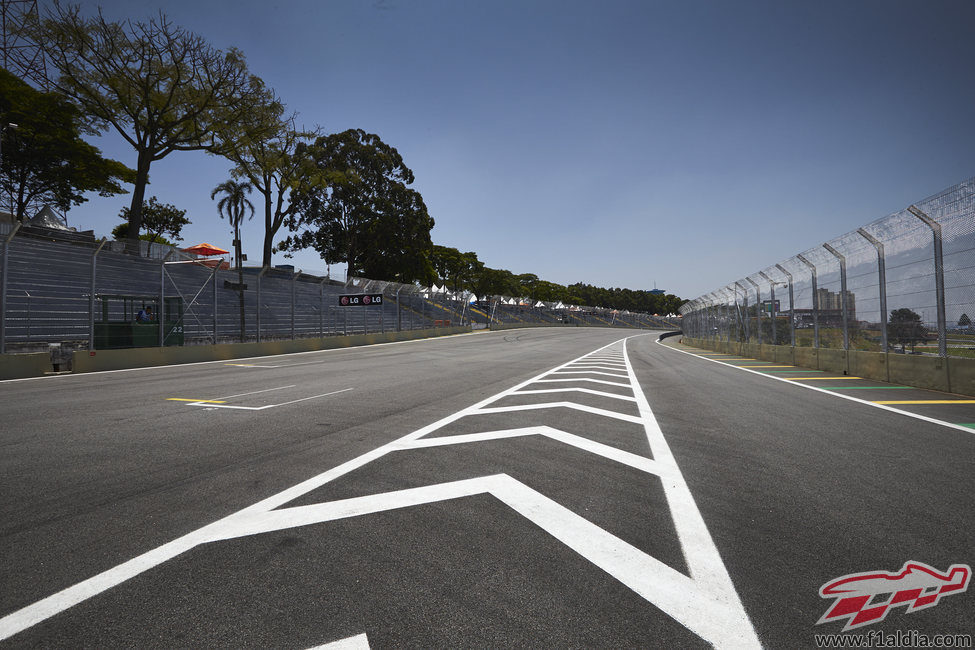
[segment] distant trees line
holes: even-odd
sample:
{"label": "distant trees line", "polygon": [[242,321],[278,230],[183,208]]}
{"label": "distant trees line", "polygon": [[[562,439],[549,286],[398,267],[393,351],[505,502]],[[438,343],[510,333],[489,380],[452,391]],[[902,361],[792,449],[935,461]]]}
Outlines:
{"label": "distant trees line", "polygon": [[[247,208],[256,211],[248,196],[253,194],[265,225],[261,264],[270,265],[274,250],[291,253],[312,247],[327,264],[346,263],[349,275],[409,283],[442,283],[453,289],[637,311],[672,313],[684,302],[675,296],[625,289],[605,289],[583,284],[564,286],[524,274],[486,267],[474,254],[432,244],[430,233],[434,224],[421,195],[410,187],[415,177],[395,148],[360,128],[329,134],[298,126],[298,118],[263,80],[251,73],[239,49],[217,50],[201,37],[171,23],[163,14],[145,21],[108,21],[102,14],[83,16],[79,7],[54,3],[43,16],[27,16],[21,35],[41,47],[51,68],[57,72],[53,93],[40,92],[8,74],[0,75],[0,119],[18,126],[4,138],[1,171],[3,189],[18,197],[16,217],[22,220],[28,201],[42,199],[63,209],[84,202],[84,192],[96,191],[105,196],[126,193],[122,183],[133,185],[129,205],[119,213],[124,223],[113,232],[136,253],[140,236],[158,241],[167,236],[179,239],[181,228],[189,223],[184,211],[145,195],[152,164],[178,151],[205,151],[230,161],[229,179],[218,184],[210,195],[232,227],[238,271],[241,259],[240,222]],[[104,158],[80,137],[113,129],[134,148],[134,168]]]}
{"label": "distant trees line", "polygon": [[490,268],[480,261],[474,252],[461,252],[456,248],[434,245],[432,255],[434,269],[439,283],[452,291],[468,290],[479,296],[497,295],[528,298],[549,302],[562,302],[566,304],[662,314],[676,313],[685,300],[671,294],[652,293],[648,291],[619,288],[608,289],[580,283],[565,286],[541,279],[535,273],[515,274],[508,270]]}

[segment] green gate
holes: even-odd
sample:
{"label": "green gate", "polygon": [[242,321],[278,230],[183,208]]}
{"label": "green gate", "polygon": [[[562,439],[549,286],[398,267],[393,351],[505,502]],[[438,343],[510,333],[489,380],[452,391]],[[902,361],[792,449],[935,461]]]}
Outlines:
{"label": "green gate", "polygon": [[[112,349],[142,347],[159,347],[159,296],[117,295],[101,294],[97,296],[101,306],[95,325],[94,337],[95,349]],[[184,344],[183,321],[183,299],[179,297],[166,297],[164,301],[163,326],[165,346],[180,346]],[[139,320],[139,313],[151,307],[152,316],[150,320]]]}

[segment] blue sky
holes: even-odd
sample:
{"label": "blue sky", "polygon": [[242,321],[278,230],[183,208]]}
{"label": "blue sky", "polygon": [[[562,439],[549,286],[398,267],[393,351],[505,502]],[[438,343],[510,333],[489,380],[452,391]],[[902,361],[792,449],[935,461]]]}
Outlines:
{"label": "blue sky", "polygon": [[[606,287],[661,288],[689,299],[844,233],[975,175],[975,68],[975,2],[960,1],[682,1],[602,2],[363,0],[252,2],[252,0],[82,2],[85,12],[101,6],[109,18],[146,18],[162,9],[174,22],[198,33],[219,48],[240,47],[253,71],[273,87],[304,124],[333,132],[356,127],[375,133],[401,152],[434,219],[433,242],[476,253],[489,266],[565,284],[582,281]],[[230,249],[230,231],[208,196],[213,187],[229,177],[229,162],[204,153],[176,153],[153,165],[147,194],[186,209],[193,224],[184,229],[185,244],[207,241]],[[70,225],[108,235],[128,197],[94,198],[68,214]],[[244,230],[243,243],[251,261],[259,260],[263,234],[258,215]],[[108,134],[98,142],[105,153],[134,167],[134,151]],[[296,255],[292,263],[306,272],[324,274],[326,265],[311,251]]]}

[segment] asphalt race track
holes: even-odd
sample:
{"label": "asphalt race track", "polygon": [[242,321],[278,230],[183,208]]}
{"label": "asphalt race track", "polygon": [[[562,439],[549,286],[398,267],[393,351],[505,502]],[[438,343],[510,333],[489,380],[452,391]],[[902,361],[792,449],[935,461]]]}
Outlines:
{"label": "asphalt race track", "polygon": [[943,589],[951,580],[930,577],[908,601],[877,591],[843,616],[817,624],[838,601],[819,589],[838,578],[865,572],[888,582],[911,561],[947,575],[951,565],[975,565],[975,429],[975,404],[954,396],[804,372],[692,349],[652,332],[568,328],[515,330],[275,357],[3,382],[0,439],[0,647],[130,648],[217,647],[335,648],[580,647],[645,648],[740,647],[805,648],[870,609],[874,619],[848,633],[915,631],[921,634],[972,634],[975,590]]}

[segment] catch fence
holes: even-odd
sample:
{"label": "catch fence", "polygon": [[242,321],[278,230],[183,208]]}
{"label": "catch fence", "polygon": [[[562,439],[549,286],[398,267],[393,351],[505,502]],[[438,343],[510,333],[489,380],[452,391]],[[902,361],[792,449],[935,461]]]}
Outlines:
{"label": "catch fence", "polygon": [[971,179],[856,230],[735,281],[688,302],[681,309],[684,335],[713,342],[736,342],[975,358],[975,236],[975,179]]}
{"label": "catch fence", "polygon": [[[243,269],[240,275],[221,260],[197,258],[169,246],[141,242],[140,255],[126,254],[123,242],[92,239],[69,232],[0,223],[0,352],[30,352],[56,343],[72,349],[96,349],[292,339],[457,326],[486,327],[493,323],[582,325],[639,328],[669,327],[666,323],[649,315],[547,303],[497,296],[474,301],[471,293],[358,278],[344,282],[283,266]],[[363,305],[343,305],[341,296],[351,294],[381,296]],[[139,313],[152,311],[148,321],[139,320]]]}

